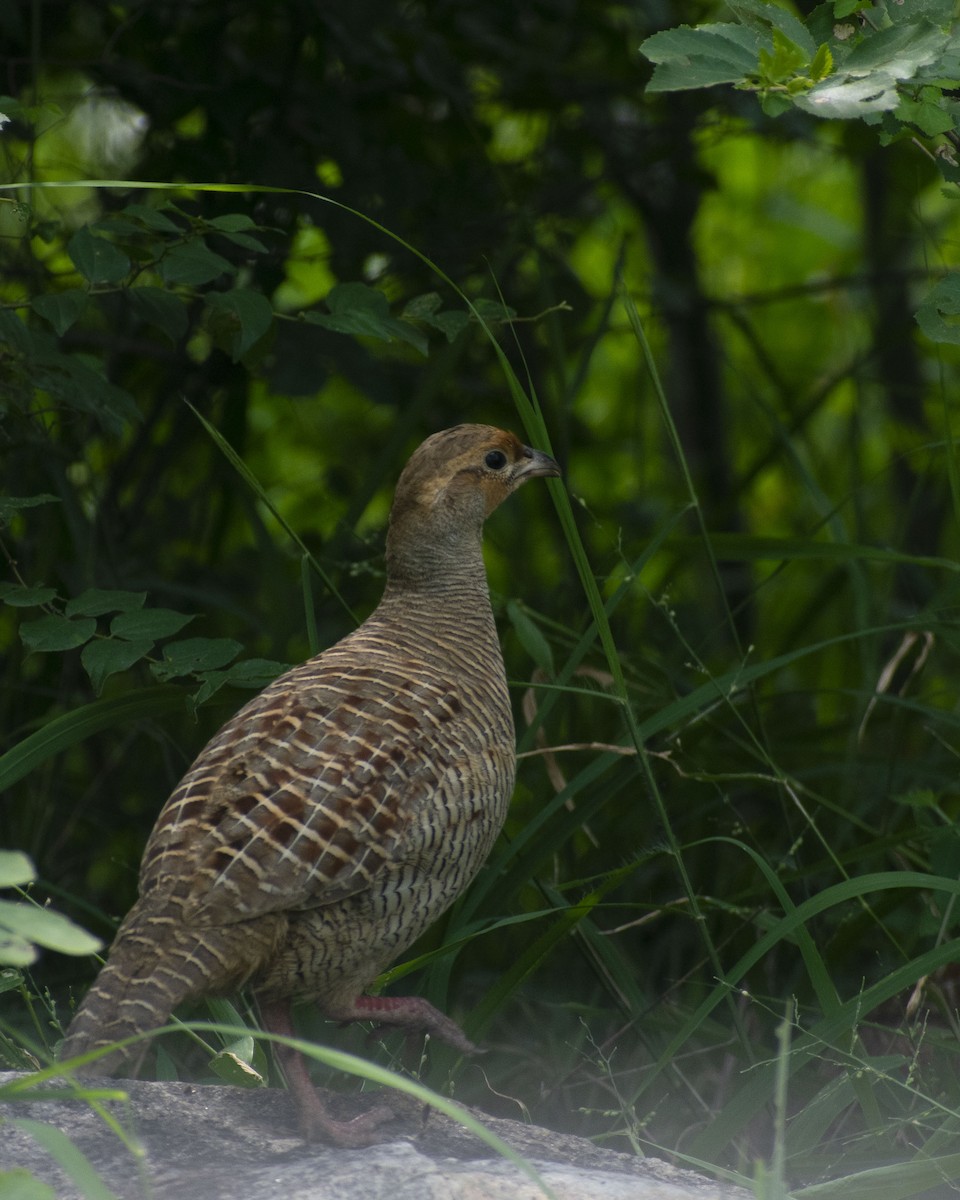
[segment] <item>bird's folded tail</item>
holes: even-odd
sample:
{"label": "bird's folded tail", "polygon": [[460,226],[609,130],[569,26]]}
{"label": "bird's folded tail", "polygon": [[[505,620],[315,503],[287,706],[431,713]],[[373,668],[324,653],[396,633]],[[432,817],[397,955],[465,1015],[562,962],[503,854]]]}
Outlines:
{"label": "bird's folded tail", "polygon": [[[73,1017],[58,1056],[62,1062],[163,1026],[178,1005],[199,996],[225,994],[243,985],[273,951],[282,931],[273,921],[242,922],[199,930],[187,927],[172,909],[145,911],[141,902],[131,911],[118,932],[107,961]],[[134,1074],[147,1048],[147,1039],[142,1039],[105,1054],[80,1067],[80,1073],[100,1075]]]}

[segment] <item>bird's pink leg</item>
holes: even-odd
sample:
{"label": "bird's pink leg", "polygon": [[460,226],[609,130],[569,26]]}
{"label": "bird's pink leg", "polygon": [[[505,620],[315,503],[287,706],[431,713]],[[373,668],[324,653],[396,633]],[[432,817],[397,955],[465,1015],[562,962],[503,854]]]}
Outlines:
{"label": "bird's pink leg", "polygon": [[[377,1134],[377,1127],[389,1120],[395,1119],[396,1114],[385,1105],[379,1105],[356,1117],[345,1121],[333,1117],[311,1079],[306,1061],[300,1052],[289,1047],[277,1044],[274,1049],[295,1103],[302,1132],[308,1141],[320,1140],[324,1137],[338,1145],[346,1147],[368,1146],[384,1139]],[[267,1002],[260,1001],[261,1022],[268,1032],[285,1036],[294,1036],[289,1001]]]}

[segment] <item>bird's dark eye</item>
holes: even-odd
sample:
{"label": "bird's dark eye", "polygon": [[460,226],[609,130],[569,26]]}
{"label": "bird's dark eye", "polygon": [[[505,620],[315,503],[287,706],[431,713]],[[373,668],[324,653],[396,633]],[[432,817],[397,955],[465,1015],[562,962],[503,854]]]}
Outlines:
{"label": "bird's dark eye", "polygon": [[487,467],[494,470],[500,470],[507,464],[507,456],[501,450],[492,450],[486,454],[484,461]]}

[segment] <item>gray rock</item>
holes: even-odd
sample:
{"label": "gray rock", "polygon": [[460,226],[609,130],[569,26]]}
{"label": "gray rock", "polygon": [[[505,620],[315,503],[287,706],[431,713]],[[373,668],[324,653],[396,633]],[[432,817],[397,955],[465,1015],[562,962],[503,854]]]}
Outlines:
{"label": "gray rock", "polygon": [[[550,1193],[558,1200],[743,1200],[747,1194],[651,1158],[644,1159],[600,1149],[586,1140],[474,1112],[484,1125],[519,1153],[541,1182],[500,1157],[458,1123],[404,1096],[390,1102],[399,1112],[383,1143],[360,1151],[305,1144],[295,1133],[295,1119],[289,1096],[281,1090],[101,1079],[87,1082],[89,1092],[123,1093],[124,1097],[93,1105],[73,1095],[68,1082],[45,1085],[42,1099],[22,1090],[15,1100],[3,1087],[29,1076],[0,1072],[0,1117],[0,1172],[23,1168],[51,1188],[58,1200],[76,1200],[89,1195],[74,1169],[72,1179],[50,1152],[59,1130],[81,1152],[117,1200],[343,1200],[539,1200]],[[338,1115],[349,1116],[364,1107],[364,1097],[341,1097]],[[120,1137],[103,1117],[108,1112],[125,1133]],[[36,1185],[25,1179],[24,1198],[36,1194]]]}

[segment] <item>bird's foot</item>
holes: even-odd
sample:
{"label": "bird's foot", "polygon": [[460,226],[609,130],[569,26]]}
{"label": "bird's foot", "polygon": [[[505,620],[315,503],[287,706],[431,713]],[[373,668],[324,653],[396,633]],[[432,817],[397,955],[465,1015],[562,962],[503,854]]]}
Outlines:
{"label": "bird's foot", "polygon": [[298,1095],[300,1128],[305,1138],[309,1142],[328,1141],[345,1148],[359,1148],[369,1146],[388,1139],[379,1130],[379,1126],[396,1119],[397,1114],[386,1105],[380,1104],[348,1120],[339,1119],[332,1116],[317,1089],[312,1086],[308,1095],[304,1090]]}
{"label": "bird's foot", "polygon": [[422,997],[403,997],[358,995],[351,1003],[327,1014],[341,1021],[370,1020],[380,1025],[396,1027],[409,1034],[427,1034],[440,1040],[462,1053],[471,1055],[481,1053],[480,1049],[470,1041],[455,1022]]}

